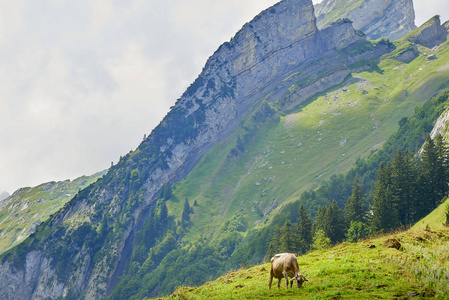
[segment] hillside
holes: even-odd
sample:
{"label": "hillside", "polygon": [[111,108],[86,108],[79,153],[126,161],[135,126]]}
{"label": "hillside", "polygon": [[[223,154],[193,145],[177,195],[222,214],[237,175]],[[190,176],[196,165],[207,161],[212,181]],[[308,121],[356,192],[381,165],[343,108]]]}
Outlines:
{"label": "hillside", "polygon": [[[273,223],[282,223],[287,219],[294,221],[297,207],[302,192],[318,186],[332,175],[348,171],[359,157],[365,158],[376,152],[397,129],[399,121],[408,118],[419,104],[443,92],[448,86],[447,74],[441,73],[449,62],[446,52],[447,42],[434,50],[418,45],[413,45],[418,49],[410,61],[403,62],[404,53],[409,51],[409,41],[404,39],[395,42],[392,52],[370,62],[375,66],[367,71],[353,73],[341,84],[314,97],[295,110],[284,109],[282,103],[299,96],[304,82],[292,82],[291,88],[270,106],[264,106],[262,111],[268,117],[266,122],[260,122],[260,117],[250,115],[233,135],[207,152],[198,165],[184,180],[173,186],[174,191],[167,204],[169,210],[178,216],[176,233],[183,233],[180,247],[171,250],[161,243],[167,253],[164,259],[156,261],[150,256],[142,261],[142,268],[131,269],[110,299],[119,299],[133,289],[136,300],[146,294],[162,282],[160,289],[163,293],[177,285],[189,285],[213,278],[204,261],[209,261],[217,275],[242,264],[259,262],[263,259],[274,228]],[[355,51],[366,51],[390,42],[378,41],[349,47],[339,53],[349,55]],[[423,124],[411,123],[424,128],[430,133],[433,123],[445,109],[440,107],[439,112]],[[330,202],[301,202],[313,213],[319,205],[326,205]],[[137,279],[131,274],[139,274],[151,263],[158,265],[148,274]],[[184,221],[185,199],[192,205],[187,226]],[[128,264],[136,266],[139,261],[137,254]],[[181,276],[169,279],[170,274],[177,269]],[[424,118],[419,110],[412,120]],[[430,53],[435,53],[438,59],[428,59]],[[187,272],[194,272],[199,276],[186,276]],[[196,262],[195,257],[203,257],[203,262]],[[417,139],[424,142],[425,132]],[[445,96],[443,106],[448,105]]]}
{"label": "hillside", "polygon": [[[267,245],[261,245],[248,261],[236,252],[245,250],[246,243],[264,243],[264,239],[258,239],[258,229],[268,228],[281,210],[297,200],[304,191],[315,187],[333,175],[348,171],[359,157],[365,157],[380,147],[397,128],[399,121],[411,115],[417,106],[440,94],[449,87],[449,45],[445,38],[437,48],[427,48],[415,39],[366,41],[364,34],[353,29],[351,21],[341,20],[319,31],[316,25],[312,1],[284,0],[258,15],[212,55],[199,76],[179,99],[164,119],[135,151],[128,153],[99,180],[79,192],[61,209],[37,227],[36,231],[21,243],[0,256],[0,298],[33,298],[138,299],[171,293],[176,286],[201,284],[241,264],[259,262],[265,254]],[[432,39],[432,32],[418,30],[416,35]],[[308,209],[313,212],[320,203],[311,203]],[[435,28],[441,28],[440,21],[435,19]]]}
{"label": "hillside", "polygon": [[3,201],[0,202],[0,254],[13,247],[25,239],[36,230],[37,226],[49,218],[53,214],[62,208],[68,202],[73,198],[76,193],[90,185],[105,174],[105,172],[100,172],[90,176],[83,176],[72,181],[68,180],[60,182],[50,182],[34,187],[21,188]]}
{"label": "hillside", "polygon": [[[397,124],[404,117],[410,116],[418,105],[449,87],[448,72],[444,67],[449,65],[448,42],[444,43],[435,51],[420,45],[415,59],[408,63],[398,61],[408,41],[396,41],[396,50],[371,62],[373,66],[370,70],[352,73],[339,85],[311,98],[296,109],[279,113],[279,118],[263,124],[257,124],[251,119],[242,124],[243,128],[208,152],[193,171],[175,187],[176,200],[187,198],[198,203],[192,218],[191,229],[183,241],[193,241],[200,236],[212,238],[222,224],[238,212],[243,212],[248,219],[250,227],[269,222],[269,217],[282,204],[295,200],[305,191],[318,185],[333,174],[343,173],[350,169],[358,157],[365,157],[381,146],[390,135],[398,129]],[[292,83],[288,92],[274,100],[274,105],[299,96],[302,82]],[[370,42],[353,49],[349,48],[341,55],[350,55],[351,51],[361,51],[374,48],[377,42]],[[183,201],[168,201],[168,208],[180,217]],[[246,141],[244,148],[235,157],[230,154],[237,146],[237,139]],[[428,60],[430,53],[435,53],[437,60]],[[213,221],[201,217],[205,215],[214,215]],[[205,233],[202,229],[207,225],[209,230]]]}
{"label": "hillside", "polygon": [[445,228],[444,224],[446,220],[446,208],[448,207],[449,203],[449,199],[446,199],[446,201],[442,203],[442,204],[426,217],[421,220],[414,225],[410,230],[411,231],[415,231],[426,230],[426,228],[437,229],[441,229]]}
{"label": "hillside", "polygon": [[[431,225],[426,229],[415,229],[360,241],[356,243],[343,243],[329,249],[313,251],[297,258],[302,273],[307,275],[309,282],[305,282],[300,291],[295,288],[287,290],[283,284],[279,290],[276,286],[269,291],[268,284],[270,265],[268,263],[234,271],[199,287],[180,287],[171,296],[163,299],[291,299],[297,297],[303,299],[369,299],[373,298],[388,299],[399,299],[426,298],[447,299],[447,289],[449,261],[447,255],[447,244],[449,240],[449,229],[441,226],[430,215],[426,219],[431,223],[435,223],[435,227]],[[401,249],[392,248],[392,240],[398,240]]]}

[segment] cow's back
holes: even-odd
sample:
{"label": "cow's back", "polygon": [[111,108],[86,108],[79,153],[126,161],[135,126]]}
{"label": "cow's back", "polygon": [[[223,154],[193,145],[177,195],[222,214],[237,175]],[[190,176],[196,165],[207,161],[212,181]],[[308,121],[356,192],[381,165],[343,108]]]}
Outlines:
{"label": "cow's back", "polygon": [[299,268],[296,257],[294,254],[288,253],[280,253],[282,254],[277,254],[271,258],[271,273],[273,277],[279,278],[283,277],[282,271],[287,271],[292,278],[295,275],[299,272]]}

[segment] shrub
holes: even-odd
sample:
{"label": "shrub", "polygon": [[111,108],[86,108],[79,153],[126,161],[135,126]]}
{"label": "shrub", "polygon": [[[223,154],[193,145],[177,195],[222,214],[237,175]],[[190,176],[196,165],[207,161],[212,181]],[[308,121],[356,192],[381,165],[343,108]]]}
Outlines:
{"label": "shrub", "polygon": [[314,234],[312,248],[316,250],[324,249],[329,247],[331,244],[330,238],[326,237],[324,230],[320,229],[321,230],[316,231],[315,236]]}
{"label": "shrub", "polygon": [[369,226],[362,222],[351,222],[351,224],[346,235],[347,241],[352,242],[356,242],[360,239],[367,237],[369,234]]}

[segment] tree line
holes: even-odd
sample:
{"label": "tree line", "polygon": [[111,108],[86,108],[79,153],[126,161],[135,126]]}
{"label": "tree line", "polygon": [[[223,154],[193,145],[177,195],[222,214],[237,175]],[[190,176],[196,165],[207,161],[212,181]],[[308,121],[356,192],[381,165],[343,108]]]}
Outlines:
{"label": "tree line", "polygon": [[401,227],[408,227],[421,219],[438,206],[448,193],[449,175],[448,148],[439,133],[433,140],[428,134],[421,153],[414,155],[408,151],[397,151],[392,161],[387,163],[381,163],[377,171],[373,191],[372,201],[368,203],[363,185],[360,179],[356,176],[352,185],[352,193],[342,208],[334,199],[328,206],[319,206],[313,219],[302,204],[299,208],[297,222],[293,223],[287,220],[282,226],[276,225],[275,233],[269,245],[265,258],[267,260],[275,254],[283,252],[290,252],[302,254],[311,249],[320,249],[345,240],[350,242],[354,242],[370,235],[391,231]]}

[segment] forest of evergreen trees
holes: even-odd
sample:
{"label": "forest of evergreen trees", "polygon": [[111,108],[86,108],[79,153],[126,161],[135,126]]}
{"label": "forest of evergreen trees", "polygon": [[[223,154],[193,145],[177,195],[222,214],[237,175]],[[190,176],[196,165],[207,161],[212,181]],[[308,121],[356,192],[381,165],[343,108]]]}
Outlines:
{"label": "forest of evergreen trees", "polygon": [[443,140],[442,136],[438,134],[433,140],[428,134],[421,152],[414,156],[409,150],[397,151],[392,161],[385,163],[381,162],[376,174],[376,178],[373,189],[372,201],[369,203],[366,198],[362,182],[356,176],[352,185],[352,192],[342,209],[334,199],[328,206],[319,206],[313,221],[302,204],[299,210],[297,222],[293,223],[287,220],[282,227],[278,225],[275,229],[275,233],[269,245],[265,259],[269,260],[272,255],[283,252],[304,253],[310,249],[320,249],[345,240],[354,242],[369,235],[392,231],[400,227],[405,228],[413,224],[429,213],[438,206],[447,195],[448,191],[449,177],[448,148]]}

